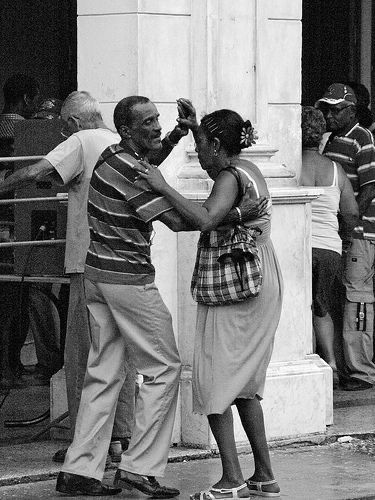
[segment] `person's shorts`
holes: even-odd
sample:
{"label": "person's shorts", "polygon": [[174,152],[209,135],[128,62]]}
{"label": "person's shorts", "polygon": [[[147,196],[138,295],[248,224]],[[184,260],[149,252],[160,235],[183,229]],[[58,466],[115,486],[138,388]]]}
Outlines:
{"label": "person's shorts", "polygon": [[316,248],[312,248],[312,275],[313,313],[317,316],[322,317],[329,313],[332,315],[335,310],[337,298],[336,289],[337,280],[341,279],[341,255],[335,251]]}

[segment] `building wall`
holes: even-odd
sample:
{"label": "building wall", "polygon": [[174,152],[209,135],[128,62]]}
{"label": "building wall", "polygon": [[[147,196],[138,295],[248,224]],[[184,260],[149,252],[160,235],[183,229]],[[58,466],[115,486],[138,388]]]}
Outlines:
{"label": "building wall", "polygon": [[[115,104],[120,98],[132,94],[142,94],[151,98],[158,106],[165,131],[173,127],[176,115],[175,98],[183,96],[193,99],[199,115],[221,107],[228,107],[236,110],[254,123],[260,136],[257,145],[244,153],[245,157],[257,163],[267,179],[275,205],[273,237],[285,278],[285,301],[266,388],[267,397],[264,405],[269,438],[280,438],[324,432],[326,423],[331,419],[332,395],[329,391],[329,374],[319,358],[312,354],[311,309],[311,223],[310,200],[318,194],[311,190],[297,189],[294,177],[300,163],[301,19],[301,0],[179,0],[127,0],[78,0],[78,88],[90,90],[101,101],[108,124]],[[196,233],[175,235],[161,224],[157,224],[152,250],[157,272],[157,283],[172,314],[184,368],[181,381],[181,401],[174,432],[174,441],[208,447],[215,446],[205,418],[191,414],[191,372],[195,315],[195,306],[189,295],[189,284],[195,252]],[[207,197],[211,183],[198,165],[191,137],[186,137],[162,166],[166,178],[186,196],[199,202]],[[238,442],[245,440],[236,417],[236,438]]]}

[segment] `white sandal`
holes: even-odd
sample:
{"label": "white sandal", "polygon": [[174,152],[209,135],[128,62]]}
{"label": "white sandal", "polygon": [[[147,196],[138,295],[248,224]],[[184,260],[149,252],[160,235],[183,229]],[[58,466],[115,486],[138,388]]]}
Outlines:
{"label": "white sandal", "polygon": [[[277,484],[277,481],[275,480],[266,481],[262,482],[253,481],[249,479],[245,481],[250,492],[250,495],[254,496],[271,497],[280,497],[280,492],[271,492],[263,491],[263,486],[266,485]],[[252,488],[256,487],[256,489]]]}
{"label": "white sandal", "polygon": [[[247,487],[246,482],[240,486],[236,488],[226,489],[218,489],[213,487],[208,490],[200,492],[190,496],[190,500],[219,500],[247,498],[251,498],[249,496],[245,497],[239,497],[238,492]],[[231,494],[232,496],[221,497],[217,497],[212,493]],[[199,497],[196,496],[199,495]]]}

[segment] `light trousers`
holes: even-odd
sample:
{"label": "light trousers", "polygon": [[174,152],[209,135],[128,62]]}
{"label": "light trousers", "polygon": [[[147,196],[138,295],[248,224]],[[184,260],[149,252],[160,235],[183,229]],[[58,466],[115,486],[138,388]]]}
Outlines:
{"label": "light trousers", "polygon": [[[373,286],[375,251],[375,246],[373,242],[368,240],[354,239],[347,255],[344,282],[346,294],[343,322],[343,341],[345,360],[352,377],[375,385],[375,365],[373,361],[374,351],[373,329],[374,325],[374,295]],[[359,319],[361,314],[363,317],[363,321]]]}
{"label": "light trousers", "polygon": [[[70,428],[73,437],[85,374],[91,341],[90,337],[89,318],[86,303],[83,273],[75,273],[70,275],[70,285],[69,304],[65,345],[64,360]],[[112,435],[117,438],[130,438],[134,422],[136,375],[135,369],[132,364],[127,372],[127,376],[121,389],[117,406],[114,422]]]}
{"label": "light trousers", "polygon": [[134,473],[153,476],[160,476],[164,475],[171,440],[177,400],[181,364],[173,332],[170,313],[163,302],[154,283],[142,286],[95,283],[86,280],[86,298],[89,311],[92,340],[77,420],[74,439],[67,453],[63,471],[95,478],[102,480],[107,452],[110,439],[118,395],[126,375],[126,359],[131,356],[137,372],[144,377],[137,398],[135,412],[135,423],[129,447],[123,454],[119,468]]}

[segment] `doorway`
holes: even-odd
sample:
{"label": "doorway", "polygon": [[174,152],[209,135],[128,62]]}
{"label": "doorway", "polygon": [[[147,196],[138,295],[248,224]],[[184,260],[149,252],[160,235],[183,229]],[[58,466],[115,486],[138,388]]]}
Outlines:
{"label": "doorway", "polygon": [[303,0],[302,21],[302,105],[313,105],[331,83],[336,82],[360,81],[360,44],[361,22],[361,2],[357,0]]}
{"label": "doorway", "polygon": [[[63,99],[72,91],[77,89],[77,0],[0,0],[0,84],[1,88],[8,77],[15,73],[25,73],[30,74],[37,78],[41,86],[41,96]],[[0,93],[0,108],[2,108],[2,93]]]}

